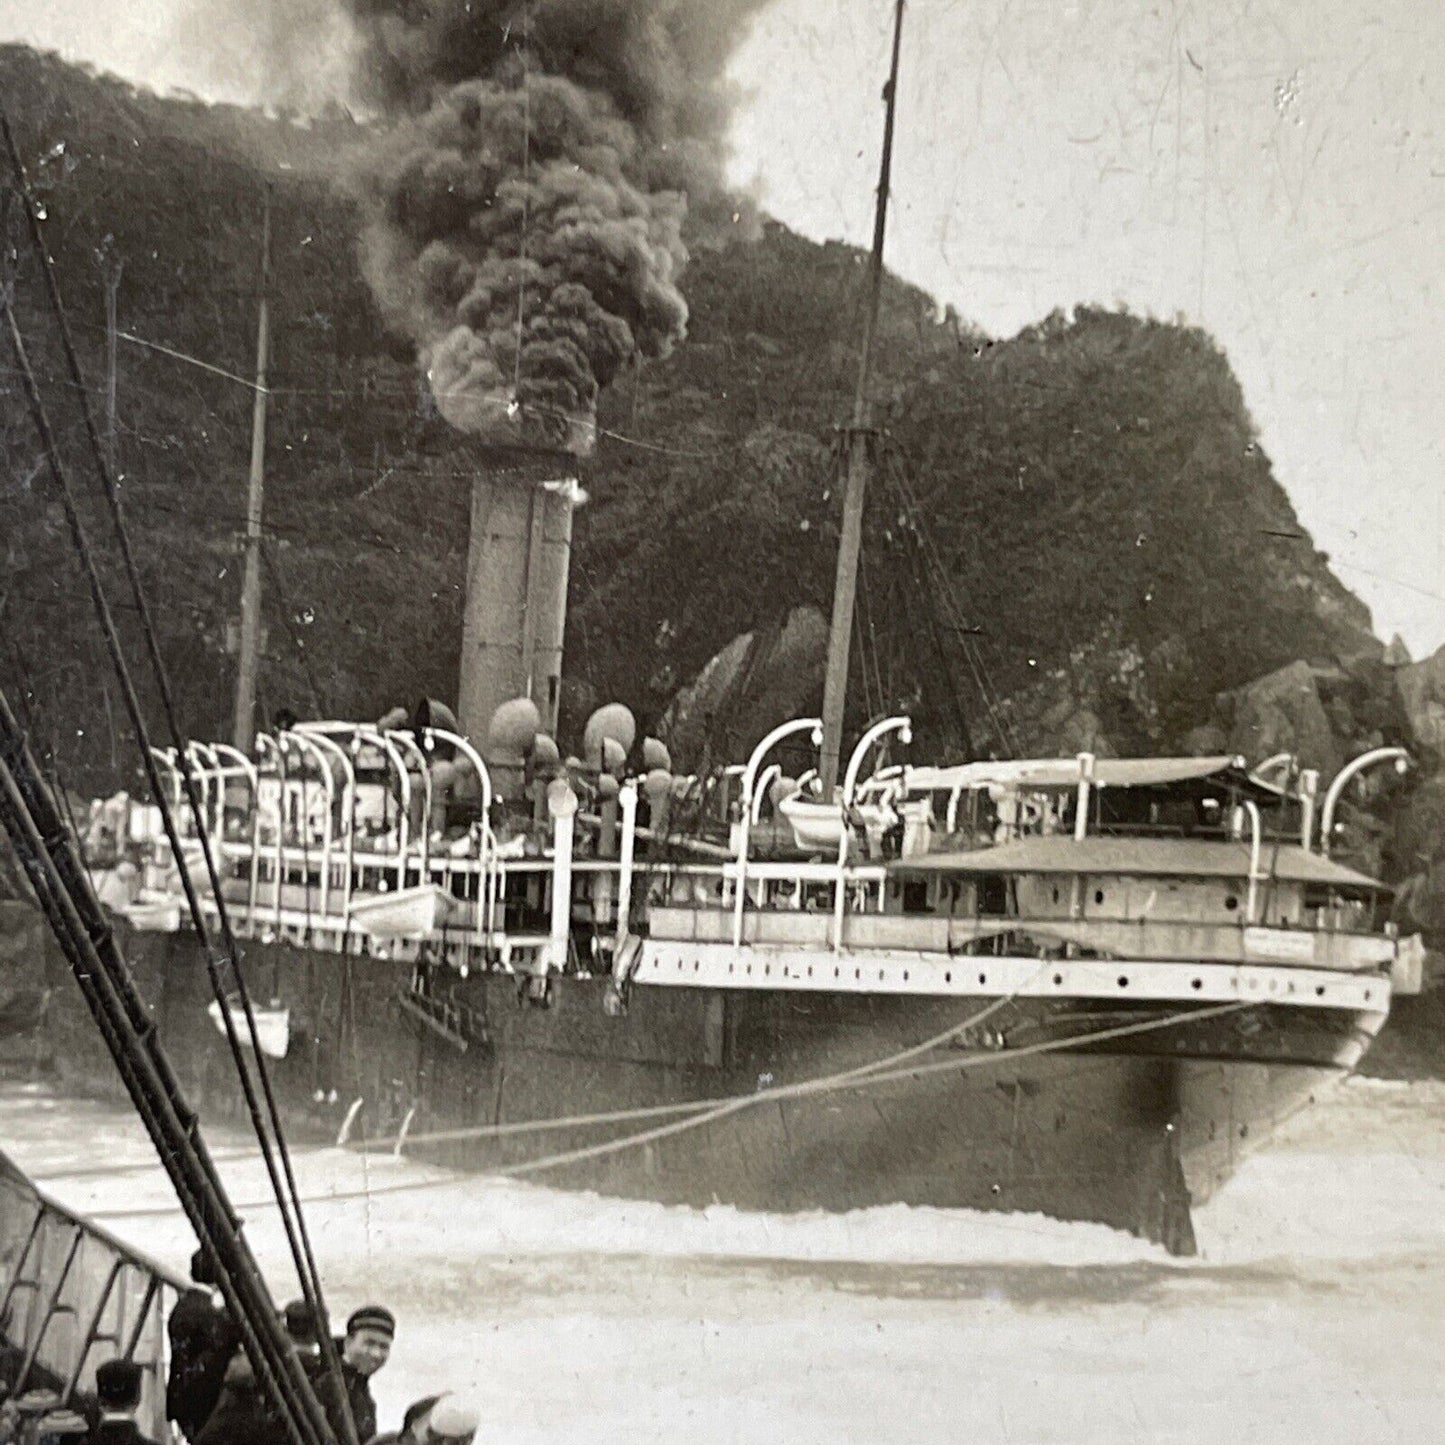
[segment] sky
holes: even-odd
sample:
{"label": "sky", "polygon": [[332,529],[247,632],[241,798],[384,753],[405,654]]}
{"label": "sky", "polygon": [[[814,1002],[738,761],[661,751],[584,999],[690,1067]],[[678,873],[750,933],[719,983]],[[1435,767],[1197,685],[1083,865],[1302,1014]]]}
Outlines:
{"label": "sky", "polygon": [[[1203,325],[1227,351],[1280,482],[1343,580],[1370,605],[1381,637],[1400,633],[1416,658],[1445,645],[1445,281],[1445,6],[1404,0],[910,0],[905,24],[887,264],[992,333],[1004,337],[1055,309],[1090,302]],[[811,238],[869,242],[891,15],[889,0],[773,0],[732,66],[740,94],[732,136],[732,178],[754,188],[767,211]],[[246,34],[224,31],[199,70],[194,26],[180,23],[205,0],[0,0],[0,37],[41,44],[141,82],[227,99],[247,99]],[[317,62],[318,85],[330,84],[341,68]]]}

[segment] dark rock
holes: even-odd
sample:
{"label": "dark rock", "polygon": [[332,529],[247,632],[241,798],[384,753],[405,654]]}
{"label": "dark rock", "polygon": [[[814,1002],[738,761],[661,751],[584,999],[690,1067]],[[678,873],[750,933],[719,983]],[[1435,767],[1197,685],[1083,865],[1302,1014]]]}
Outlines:
{"label": "dark rock", "polygon": [[1227,727],[1227,750],[1243,754],[1252,764],[1283,751],[1296,755],[1302,768],[1317,769],[1326,780],[1337,772],[1343,760],[1342,748],[1331,726],[1331,719],[1321,699],[1314,672],[1306,661],[1297,661],[1218,698],[1218,707]]}
{"label": "dark rock", "polygon": [[1407,715],[1414,745],[1445,757],[1445,646],[1429,657],[1417,663],[1409,663],[1395,668],[1394,675],[1400,698]]}

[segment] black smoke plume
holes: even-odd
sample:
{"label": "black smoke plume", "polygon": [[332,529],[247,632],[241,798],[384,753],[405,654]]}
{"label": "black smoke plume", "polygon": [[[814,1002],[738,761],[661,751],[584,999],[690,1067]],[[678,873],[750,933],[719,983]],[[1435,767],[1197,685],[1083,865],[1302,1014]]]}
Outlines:
{"label": "black smoke plume", "polygon": [[688,203],[717,205],[729,99],[724,67],[762,0],[349,0],[364,96],[395,117],[391,133],[363,167],[363,262],[389,323],[416,343],[443,416],[497,444],[538,443],[585,452],[592,444],[598,393],[632,357],[663,355],[685,332],[688,311],[677,281],[687,258],[681,230]]}

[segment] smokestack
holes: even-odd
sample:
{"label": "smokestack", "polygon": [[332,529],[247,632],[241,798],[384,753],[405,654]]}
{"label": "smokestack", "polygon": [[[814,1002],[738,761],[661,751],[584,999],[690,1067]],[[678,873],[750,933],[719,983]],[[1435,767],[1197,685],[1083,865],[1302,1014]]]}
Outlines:
{"label": "smokestack", "polygon": [[514,697],[529,697],[537,707],[543,731],[555,735],[559,707],[573,510],[582,498],[571,457],[556,455],[492,463],[473,481],[462,644],[458,714],[462,731],[482,743],[497,707]]}
{"label": "smokestack", "polygon": [[[487,466],[473,485],[458,717],[462,729],[486,749],[495,709],[512,699],[529,698],[544,732],[557,726],[576,466],[596,444],[598,399],[624,366],[640,357],[662,358],[685,336],[688,310],[678,282],[689,256],[681,234],[689,203],[736,225],[740,209],[724,202],[722,162],[731,93],[726,62],[764,0],[344,0],[364,89],[393,119],[357,174],[362,267],[388,326],[413,341],[441,416],[483,446]],[[512,769],[532,712],[524,702],[509,710],[495,748]]]}

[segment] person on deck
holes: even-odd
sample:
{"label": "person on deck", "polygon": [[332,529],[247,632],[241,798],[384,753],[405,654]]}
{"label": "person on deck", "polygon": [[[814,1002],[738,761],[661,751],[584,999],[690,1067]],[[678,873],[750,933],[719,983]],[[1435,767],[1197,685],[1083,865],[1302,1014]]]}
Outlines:
{"label": "person on deck", "polygon": [[141,1404],[142,1368],[130,1359],[113,1359],[101,1363],[96,1370],[96,1400],[99,1413],[97,1422],[86,1437],[87,1445],[154,1445],[141,1431],[134,1417]]}
{"label": "person on deck", "polygon": [[377,1436],[371,1445],[472,1445],[480,1422],[480,1413],[476,1405],[463,1397],[448,1393],[438,1396],[427,1397],[414,1403],[405,1414],[401,1431]]}
{"label": "person on deck", "polygon": [[166,1413],[189,1442],[196,1440],[215,1406],[221,1391],[227,1365],[238,1343],[235,1327],[217,1297],[215,1273],[204,1251],[198,1249],[191,1258],[190,1273],[196,1287],[180,1296],[167,1322],[171,1359],[166,1392]]}
{"label": "person on deck", "polygon": [[356,1428],[358,1441],[370,1441],[377,1430],[376,1406],[370,1390],[369,1380],[388,1360],[397,1322],[391,1312],[378,1305],[368,1305],[356,1311],[347,1319],[345,1337],[335,1342],[341,1365],[342,1381]]}
{"label": "person on deck", "polygon": [[257,1379],[250,1361],[245,1352],[237,1349],[226,1364],[222,1389],[213,1410],[192,1445],[272,1445],[286,1436],[280,1413]]}

